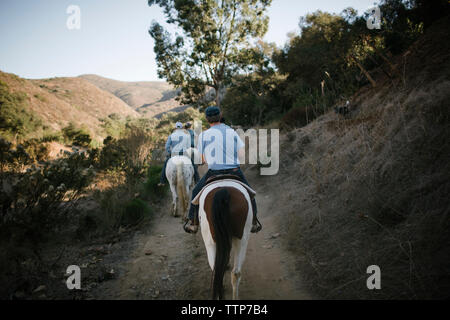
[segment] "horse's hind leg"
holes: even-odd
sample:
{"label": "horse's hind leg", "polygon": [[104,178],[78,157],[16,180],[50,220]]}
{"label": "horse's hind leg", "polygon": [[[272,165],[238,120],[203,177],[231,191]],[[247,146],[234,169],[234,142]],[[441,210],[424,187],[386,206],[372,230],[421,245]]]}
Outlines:
{"label": "horse's hind leg", "polygon": [[205,245],[207,253],[208,260],[211,270],[214,270],[215,259],[216,253],[216,244],[213,239],[210,231],[208,222],[206,216],[203,212],[200,212],[200,219],[201,231],[202,235]]}
{"label": "horse's hind leg", "polygon": [[243,241],[238,239],[233,239],[234,257],[234,265],[233,269],[231,273],[231,282],[233,290],[233,300],[239,300],[239,286],[241,278],[241,271],[243,263],[244,262],[247,248],[247,241]]}
{"label": "horse's hind leg", "polygon": [[186,184],[186,188],[185,197],[183,205],[183,212],[182,219],[185,221],[189,220],[188,219],[188,214],[190,199],[191,199],[190,184]]}
{"label": "horse's hind leg", "polygon": [[173,202],[172,207],[172,213],[175,218],[177,215],[177,195],[175,186],[172,185],[174,184],[170,184],[170,190],[171,188]]}

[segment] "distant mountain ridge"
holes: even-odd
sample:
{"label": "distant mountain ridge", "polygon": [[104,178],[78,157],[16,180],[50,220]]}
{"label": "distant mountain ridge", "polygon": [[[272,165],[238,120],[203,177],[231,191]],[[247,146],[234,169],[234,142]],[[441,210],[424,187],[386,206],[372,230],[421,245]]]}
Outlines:
{"label": "distant mountain ridge", "polygon": [[106,117],[111,114],[115,113],[124,118],[128,116],[134,118],[140,117],[140,114],[131,108],[120,99],[108,92],[99,88],[83,78],[75,77],[60,77],[45,79],[32,80],[21,78],[16,75],[9,73],[0,72],[0,81],[6,85],[10,93],[20,93],[25,95],[25,109],[29,112],[36,114],[43,122],[46,126],[55,130],[60,130],[66,126],[71,122],[77,126],[83,126],[89,129],[94,137],[98,140],[104,137],[104,133],[101,127],[101,119]]}
{"label": "distant mountain ridge", "polygon": [[127,82],[110,79],[92,74],[88,74],[84,75],[80,75],[79,78],[86,80],[103,90],[104,90],[114,95],[123,101],[132,108],[147,117],[152,117],[172,110],[174,111],[180,109],[180,104],[175,99],[177,95],[178,91],[169,84],[165,82],[155,81]]}
{"label": "distant mountain ridge", "polygon": [[13,74],[0,71],[0,81],[6,85],[8,92],[25,94],[25,110],[39,116],[45,126],[57,131],[72,123],[78,127],[86,127],[91,133],[93,138],[100,141],[106,136],[102,125],[102,120],[112,114],[117,114],[123,118],[127,117],[138,118],[136,117],[159,118],[167,112],[181,112],[188,106],[181,106],[175,99],[178,91],[166,82],[151,81],[135,82],[127,82],[110,79],[91,74],[74,77],[57,77],[45,79],[25,79]]}

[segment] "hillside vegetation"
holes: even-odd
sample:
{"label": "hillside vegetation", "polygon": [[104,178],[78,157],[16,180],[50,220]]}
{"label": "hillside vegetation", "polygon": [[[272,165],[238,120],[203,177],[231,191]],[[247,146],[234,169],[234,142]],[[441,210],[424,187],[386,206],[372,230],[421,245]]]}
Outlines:
{"label": "hillside vegetation", "polygon": [[[450,54],[448,28],[450,21],[448,17],[429,28],[422,37],[402,55],[396,57],[394,68],[403,72],[392,78],[382,75],[376,78],[377,88],[364,87],[354,95],[350,112],[344,116],[330,111],[301,129],[295,129],[285,135],[282,143],[281,178],[291,192],[279,195],[278,202],[290,204],[279,208],[286,213],[287,244],[297,255],[300,274],[312,291],[325,298],[344,299],[438,299],[450,297],[450,226],[449,222],[450,166],[448,161],[450,154],[450,115],[448,105],[450,97]],[[378,265],[381,269],[381,290],[368,290],[366,268],[371,265]]]}
{"label": "hillside vegetation", "polygon": [[[46,294],[60,298],[71,298],[82,296],[85,292],[71,292],[59,281],[55,281],[55,274],[59,275],[71,260],[86,256],[86,248],[97,242],[111,244],[152,220],[152,213],[160,207],[168,188],[157,187],[162,167],[164,144],[176,121],[191,122],[195,119],[205,120],[197,110],[190,108],[181,113],[166,113],[160,120],[142,118],[121,120],[115,113],[103,121],[102,126],[107,132],[116,134],[106,136],[99,148],[90,143],[90,135],[71,124],[63,128],[61,132],[67,145],[48,142],[43,139],[31,139],[15,144],[0,138],[0,265],[0,299],[47,298],[34,290],[44,284]],[[114,277],[109,270],[92,268],[84,270],[84,285],[97,284],[101,279]],[[22,101],[20,97],[13,96],[13,102]],[[51,157],[51,147],[58,149]],[[100,253],[93,253],[93,260]],[[55,258],[55,250],[60,252]]]}
{"label": "hillside vegetation", "polygon": [[318,10],[300,18],[300,32],[292,33],[283,48],[277,48],[274,44],[261,42],[253,49],[258,59],[252,66],[249,72],[235,75],[222,103],[226,118],[235,124],[244,126],[271,125],[287,130],[305,125],[335,106],[343,106],[348,99],[351,103],[354,94],[364,86],[376,87],[381,83],[377,80],[381,75],[392,79],[404,73],[403,66],[394,61],[415,42],[434,21],[450,14],[450,6],[446,0],[381,0],[379,6],[382,13],[381,29],[370,30],[367,25],[368,14],[358,15],[353,8],[347,8],[339,13],[329,13]]}
{"label": "hillside vegetation", "polygon": [[[27,80],[12,74],[0,72],[2,103],[2,118],[8,111],[9,122],[14,123],[17,128],[8,127],[5,123],[0,129],[4,135],[14,138],[38,138],[60,131],[71,123],[78,128],[83,128],[90,134],[92,138],[100,142],[107,136],[101,126],[101,120],[111,114],[115,114],[124,119],[127,117],[138,118],[138,113],[112,94],[98,88],[87,81],[80,78],[57,78],[37,80]],[[9,101],[5,104],[9,111],[3,106],[3,101]]]}

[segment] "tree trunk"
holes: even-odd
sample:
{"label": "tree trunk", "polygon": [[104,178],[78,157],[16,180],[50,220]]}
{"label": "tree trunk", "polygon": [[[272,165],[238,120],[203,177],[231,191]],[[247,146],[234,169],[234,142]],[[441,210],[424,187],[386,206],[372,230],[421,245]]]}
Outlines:
{"label": "tree trunk", "polygon": [[365,69],[353,55],[351,55],[352,58],[357,65],[364,74],[366,77],[371,83],[373,87],[376,87],[376,83],[370,75],[366,69],[365,71]]}
{"label": "tree trunk", "polygon": [[379,64],[370,54],[369,56],[370,60],[378,67],[379,67],[388,78],[392,79],[393,77],[390,73],[389,71],[385,70],[385,68],[383,64]]}
{"label": "tree trunk", "polygon": [[217,107],[220,107],[221,102],[220,99],[220,93],[221,83],[219,82],[215,82],[215,84],[214,88],[216,96],[215,97],[215,102]]}
{"label": "tree trunk", "polygon": [[220,96],[219,89],[216,89],[216,100],[215,98],[216,106],[219,107],[220,107]]}

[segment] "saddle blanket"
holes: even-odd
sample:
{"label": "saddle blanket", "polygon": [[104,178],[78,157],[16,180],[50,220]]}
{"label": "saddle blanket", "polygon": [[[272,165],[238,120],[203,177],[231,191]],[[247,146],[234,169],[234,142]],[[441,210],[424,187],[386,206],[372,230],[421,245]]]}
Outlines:
{"label": "saddle blanket", "polygon": [[204,187],[202,189],[192,201],[192,204],[197,205],[199,205],[199,201],[202,194],[207,187],[213,186],[222,182],[234,182],[243,186],[248,192],[250,196],[250,198],[252,198],[256,195],[256,191],[254,190],[244,183],[238,180],[232,179],[224,179],[222,180],[215,181],[213,182],[208,184]]}

